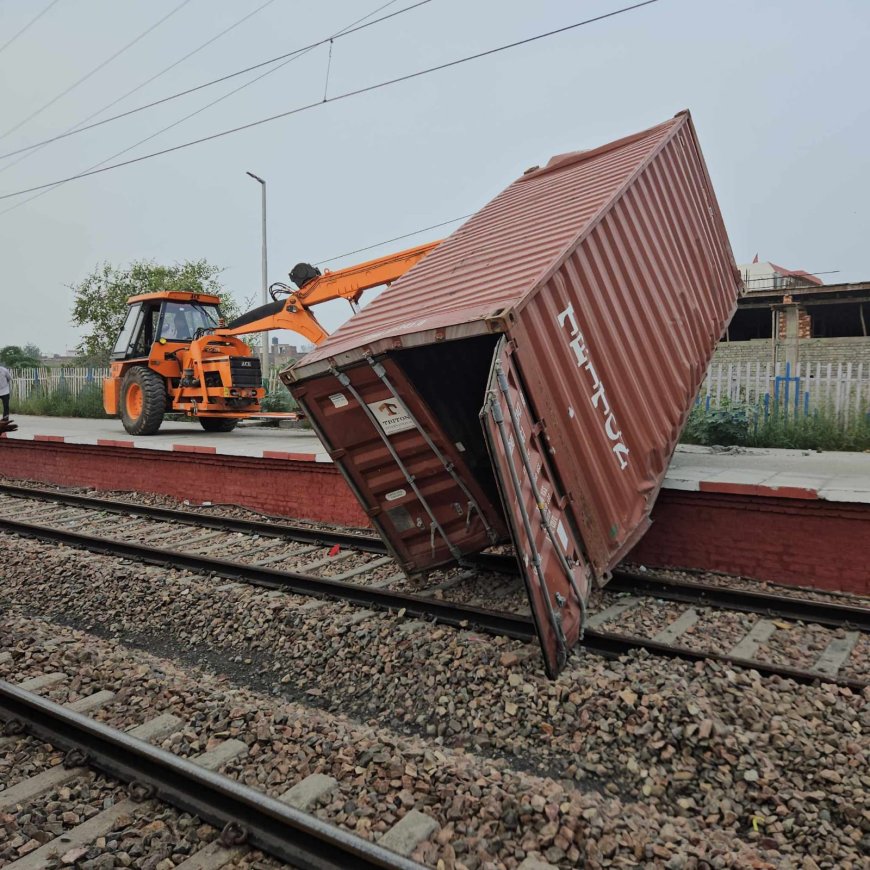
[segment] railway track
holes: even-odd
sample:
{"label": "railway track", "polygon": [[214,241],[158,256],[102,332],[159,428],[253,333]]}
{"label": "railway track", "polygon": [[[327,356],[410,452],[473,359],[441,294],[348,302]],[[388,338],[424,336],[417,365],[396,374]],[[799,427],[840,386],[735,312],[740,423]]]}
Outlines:
{"label": "railway track", "polygon": [[[311,870],[344,870],[348,867],[417,870],[423,865],[302,811],[331,789],[326,777],[312,776],[275,798],[218,773],[217,769],[247,751],[247,745],[236,739],[226,739],[192,760],[181,758],[152,744],[183,726],[181,719],[166,713],[125,732],[88,717],[83,711],[94,711],[112,702],[113,692],[101,691],[64,707],[36,693],[65,675],[47,674],[17,686],[0,680],[0,719],[5,725],[5,737],[0,737],[0,747],[7,749],[30,734],[66,753],[62,764],[47,768],[0,791],[0,813],[17,828],[16,820],[34,815],[32,808],[47,796],[62,804],[74,781],[90,780],[93,789],[105,795],[103,809],[80,822],[74,797],[62,819],[70,825],[59,833],[50,829],[17,849],[19,857],[4,866],[9,870],[40,870],[60,862],[69,865],[99,853],[114,830],[137,828],[143,833],[160,828],[151,822],[165,804],[195,816],[221,830],[219,837],[177,866],[185,870],[217,868],[242,856],[252,846],[296,868]],[[111,778],[94,784],[92,770]],[[390,843],[390,831],[383,838]]]}
{"label": "railway track", "polygon": [[[530,615],[437,598],[432,593],[470,577],[467,572],[426,590],[408,589],[405,579],[378,539],[366,535],[168,509],[25,487],[0,486],[0,529],[108,555],[251,583],[298,594],[341,600],[372,608],[403,612],[406,616],[477,629],[526,641],[536,639]],[[613,657],[641,648],[653,654],[697,660],[711,659],[806,683],[825,679],[860,691],[868,682],[841,674],[861,634],[870,631],[870,608],[669,580],[647,574],[617,572],[606,592],[622,593],[624,597],[590,618],[582,645],[586,651]],[[755,659],[756,651],[769,640],[782,620],[809,622],[838,631],[810,669]],[[697,620],[699,607],[761,614],[748,633],[724,653],[691,648],[680,640]],[[652,638],[600,629],[643,601],[652,599],[692,605]],[[474,562],[477,572],[516,573],[514,557],[484,554]]]}

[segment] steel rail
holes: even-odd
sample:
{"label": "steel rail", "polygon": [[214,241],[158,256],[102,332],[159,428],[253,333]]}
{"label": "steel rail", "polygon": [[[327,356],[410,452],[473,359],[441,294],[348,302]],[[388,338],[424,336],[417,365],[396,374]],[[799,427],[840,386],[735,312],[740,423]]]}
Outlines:
{"label": "steel rail", "polygon": [[[407,615],[461,628],[474,628],[500,636],[507,636],[526,642],[537,641],[532,618],[523,615],[486,609],[333,580],[295,572],[289,572],[128,542],[101,538],[65,530],[0,518],[0,530],[53,542],[58,542],[90,551],[177,569],[182,568],[197,572],[274,588],[282,588],[292,593],[340,600],[389,611],[400,611]],[[587,629],[579,647],[586,651],[611,658],[642,648],[655,655],[681,658],[693,661],[712,660],[744,668],[751,668],[765,675],[789,678],[801,683],[829,682],[861,691],[868,683],[848,678],[827,677],[815,672],[753,660],[738,659],[712,652],[698,651],[638,637]]]}
{"label": "steel rail", "polygon": [[870,632],[870,608],[785,596],[774,596],[766,593],[677,580],[623,570],[615,571],[606,588],[608,592],[626,592],[673,601],[754,613],[796,621],[808,622],[833,627],[852,627],[865,632]]}
{"label": "steel rail", "polygon": [[[796,621],[811,622],[830,627],[853,627],[870,633],[870,608],[785,596],[670,579],[652,574],[616,569],[606,591],[631,593],[668,600],[729,609]],[[286,523],[218,516],[157,506],[135,504],[116,500],[5,484],[0,484],[0,494],[138,516],[220,530],[287,539],[300,543],[342,547],[382,555],[387,555],[387,548],[379,538],[328,529],[317,529]],[[480,569],[505,574],[518,574],[515,556],[483,553],[464,557],[465,561]]]}
{"label": "steel rail", "polygon": [[352,533],[317,529],[289,524],[210,515],[151,505],[144,505],[78,494],[58,492],[4,484],[0,486],[0,493],[15,497],[54,502],[66,505],[127,514],[227,531],[258,534],[266,536],[287,538],[301,543],[331,545],[336,544],[378,554],[386,554],[386,548],[381,540],[370,535],[357,535]]}
{"label": "steel rail", "polygon": [[[286,523],[218,516],[150,505],[144,505],[116,500],[5,484],[0,484],[0,493],[13,497],[52,502],[66,505],[127,514],[220,530],[288,539],[300,543],[330,546],[337,544],[342,547],[386,556],[389,552],[382,540],[374,536],[327,529],[318,529]],[[484,553],[463,558],[476,567],[498,573],[517,574],[516,560],[513,555],[497,555]]]}
{"label": "steel rail", "polygon": [[649,639],[628,635],[622,635],[587,629],[581,642],[582,647],[608,657],[617,657],[638,649],[643,649],[654,655],[685,659],[689,661],[713,661],[743,669],[752,669],[767,677],[776,676],[793,680],[802,684],[828,683],[844,686],[860,694],[870,682],[846,677],[832,677],[808,670],[772,663],[735,657],[710,651],[696,650],[676,645],[666,644]]}
{"label": "steel rail", "polygon": [[106,555],[110,555],[171,568],[187,570],[284,590],[301,595],[338,599],[365,606],[394,611],[404,610],[410,616],[433,619],[441,623],[464,628],[472,624],[486,631],[523,640],[530,640],[536,637],[531,619],[524,616],[421,597],[380,588],[365,586],[307,574],[239,563],[224,559],[94,536],[68,530],[0,518],[0,530],[52,542],[58,542]]}
{"label": "steel rail", "polygon": [[244,841],[294,866],[308,870],[345,870],[349,867],[421,870],[422,865],[354,835],[229,778],[200,767],[192,762],[5,682],[0,680],[0,719],[21,721],[30,732],[60,749],[82,751],[86,756],[86,763],[126,782],[144,786],[147,794],[195,815],[224,830],[234,843]]}

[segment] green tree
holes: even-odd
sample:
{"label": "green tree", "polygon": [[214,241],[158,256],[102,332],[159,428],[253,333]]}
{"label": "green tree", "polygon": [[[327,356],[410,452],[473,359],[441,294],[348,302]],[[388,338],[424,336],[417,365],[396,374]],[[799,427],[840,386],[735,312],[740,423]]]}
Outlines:
{"label": "green tree", "polygon": [[223,287],[219,279],[222,269],[203,260],[187,261],[168,267],[143,259],[120,269],[106,262],[82,281],[69,287],[74,293],[72,323],[89,329],[76,349],[82,361],[92,365],[105,365],[109,363],[111,351],[126,315],[128,297],[139,294],[172,291],[209,293],[220,296],[223,315],[228,321],[238,315],[239,307],[233,298]]}
{"label": "green tree", "polygon": [[39,367],[41,364],[38,354],[38,348],[36,356],[30,355],[27,351],[32,349],[33,345],[28,345],[23,349],[18,346],[7,346],[0,349],[0,363],[10,369],[31,368]]}
{"label": "green tree", "polygon": [[37,360],[41,360],[42,356],[42,352],[40,348],[33,343],[29,343],[24,346],[23,350],[25,355],[32,358]]}

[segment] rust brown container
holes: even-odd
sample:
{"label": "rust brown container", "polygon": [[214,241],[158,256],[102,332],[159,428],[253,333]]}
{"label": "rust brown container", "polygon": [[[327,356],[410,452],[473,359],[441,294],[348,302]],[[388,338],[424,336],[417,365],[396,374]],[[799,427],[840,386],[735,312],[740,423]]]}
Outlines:
{"label": "rust brown container", "polygon": [[370,305],[283,376],[379,530],[409,573],[423,572],[510,537],[526,582],[549,674],[556,675],[582,633],[586,598],[642,535],[676,443],[714,349],[735,308],[740,279],[689,114],[685,112],[663,124],[596,149],[559,156],[519,178]]}

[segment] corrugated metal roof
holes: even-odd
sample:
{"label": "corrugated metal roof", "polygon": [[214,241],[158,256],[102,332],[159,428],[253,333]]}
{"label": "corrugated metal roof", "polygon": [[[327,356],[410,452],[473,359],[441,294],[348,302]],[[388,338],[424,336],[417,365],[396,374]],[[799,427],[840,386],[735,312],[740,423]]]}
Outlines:
{"label": "corrugated metal roof", "polygon": [[428,256],[293,368],[296,378],[310,374],[304,370],[315,363],[377,341],[460,324],[480,322],[520,302],[551,272],[580,236],[592,226],[645,163],[687,118],[683,113],[662,124],[596,149],[554,157],[544,168],[522,176],[463,225]]}

